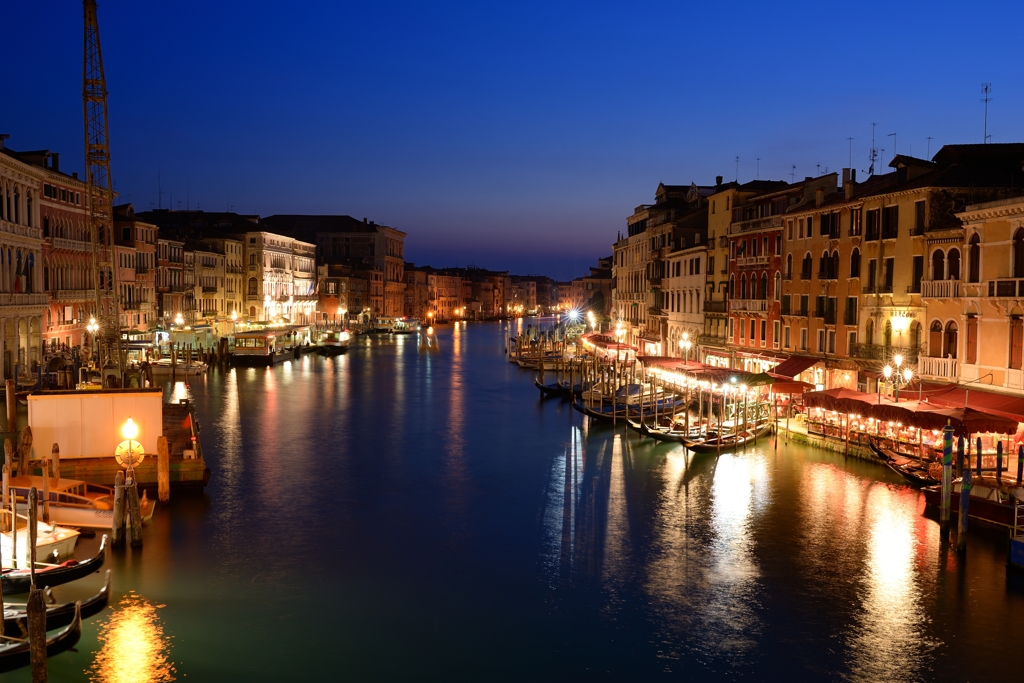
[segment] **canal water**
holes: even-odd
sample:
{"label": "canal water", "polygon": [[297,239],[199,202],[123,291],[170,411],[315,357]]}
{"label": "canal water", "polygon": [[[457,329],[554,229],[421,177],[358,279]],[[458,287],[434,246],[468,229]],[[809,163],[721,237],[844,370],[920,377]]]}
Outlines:
{"label": "canal water", "polygon": [[[504,360],[502,342],[508,333],[498,322],[439,328],[440,355],[420,355],[415,337],[363,337],[347,354],[336,358],[307,357],[268,369],[232,369],[168,387],[168,398],[189,396],[195,401],[212,478],[204,496],[177,496],[157,512],[141,552],[113,555],[114,608],[88,622],[78,650],[50,660],[51,681],[507,680],[769,680],[934,681],[995,680],[1014,670],[1024,619],[1024,584],[1005,570],[1005,534],[975,526],[964,558],[952,551],[920,495],[879,465],[775,441],[722,457],[686,455],[681,446],[654,443],[618,427],[591,426],[563,400],[540,400],[531,374]],[[58,591],[58,598],[89,594],[101,579]],[[27,682],[27,669],[0,678]],[[99,541],[82,541],[83,555]]]}

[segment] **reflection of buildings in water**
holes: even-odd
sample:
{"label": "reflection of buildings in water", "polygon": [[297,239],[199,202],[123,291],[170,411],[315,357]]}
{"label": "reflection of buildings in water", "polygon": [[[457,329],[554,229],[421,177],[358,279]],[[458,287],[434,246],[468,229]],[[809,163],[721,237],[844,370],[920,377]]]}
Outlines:
{"label": "reflection of buildings in water", "polygon": [[[929,667],[930,653],[940,644],[929,638],[924,629],[927,623],[918,571],[925,556],[914,534],[918,492],[876,484],[871,487],[864,509],[861,536],[866,536],[866,557],[860,577],[862,586],[860,609],[847,640],[847,648],[851,677],[855,680],[918,680]],[[936,567],[931,567],[925,574],[934,575]]]}
{"label": "reflection of buildings in water", "polygon": [[157,612],[157,607],[144,598],[136,594],[127,594],[121,601],[99,633],[98,638],[102,646],[88,672],[89,679],[95,683],[161,683],[176,680],[174,663],[169,660],[170,638],[165,636]]}

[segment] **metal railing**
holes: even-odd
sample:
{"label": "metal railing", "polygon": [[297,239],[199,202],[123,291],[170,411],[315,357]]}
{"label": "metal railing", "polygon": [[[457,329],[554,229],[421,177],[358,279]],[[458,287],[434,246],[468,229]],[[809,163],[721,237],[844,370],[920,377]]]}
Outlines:
{"label": "metal railing", "polygon": [[730,233],[736,233],[775,228],[781,228],[783,224],[782,216],[770,216],[766,217],[734,222],[730,225]]}
{"label": "metal railing", "polygon": [[768,308],[769,301],[761,299],[733,299],[729,301],[729,308],[733,311],[742,311],[765,312]]}
{"label": "metal railing", "polygon": [[703,312],[720,313],[726,313],[726,301],[705,300],[703,304]]}
{"label": "metal railing", "polygon": [[905,362],[910,363],[914,363],[918,362],[919,354],[919,349],[915,348],[890,346],[879,345],[866,343],[859,343],[852,346],[851,352],[854,357],[885,362],[892,358],[894,355],[899,354],[903,356]]}
{"label": "metal railing", "polygon": [[1024,296],[1024,278],[1016,278],[1014,279],[1006,279],[992,280],[988,281],[988,297],[1013,297]]}

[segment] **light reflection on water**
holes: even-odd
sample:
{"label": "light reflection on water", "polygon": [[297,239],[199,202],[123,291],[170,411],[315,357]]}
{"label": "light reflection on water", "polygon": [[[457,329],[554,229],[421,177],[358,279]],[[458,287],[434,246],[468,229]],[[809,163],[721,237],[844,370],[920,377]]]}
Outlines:
{"label": "light reflection on water", "polygon": [[93,683],[165,683],[176,679],[174,663],[170,659],[170,638],[165,636],[157,610],[163,605],[155,605],[138,594],[131,593],[123,597],[98,635],[102,646],[87,674]]}

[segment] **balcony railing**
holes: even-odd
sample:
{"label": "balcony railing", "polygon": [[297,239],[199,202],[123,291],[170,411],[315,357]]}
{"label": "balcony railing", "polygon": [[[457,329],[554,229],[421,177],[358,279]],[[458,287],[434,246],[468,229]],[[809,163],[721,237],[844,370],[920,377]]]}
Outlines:
{"label": "balcony railing", "polygon": [[922,356],[918,358],[918,371],[920,375],[945,379],[954,379],[958,377],[958,360],[954,358],[940,358],[934,357]]}
{"label": "balcony railing", "polygon": [[706,334],[702,334],[698,336],[697,341],[699,345],[726,345],[729,339],[725,336]]}
{"label": "balcony railing", "polygon": [[771,216],[767,217],[733,222],[730,226],[730,233],[737,233],[776,228],[781,228],[783,224],[782,216]]}
{"label": "balcony railing", "polygon": [[763,312],[767,311],[768,307],[769,301],[760,299],[733,299],[729,301],[729,308],[733,311],[742,311]]}
{"label": "balcony railing", "polygon": [[75,290],[56,290],[53,295],[54,302],[79,302],[91,300],[95,298],[95,294],[94,290],[80,289]]}
{"label": "balcony railing", "polygon": [[960,282],[957,280],[940,280],[936,281],[921,281],[921,294],[923,298],[943,298],[947,299],[960,297]]}
{"label": "balcony railing", "polygon": [[665,315],[662,308],[658,307],[648,307],[647,310],[648,316],[658,316]]}
{"label": "balcony railing", "polygon": [[988,281],[988,297],[1015,297],[1024,296],[1024,278],[1019,279],[1008,279],[992,280]]}
{"label": "balcony railing", "polygon": [[44,306],[47,302],[47,296],[45,293],[13,294],[4,294],[0,293],[0,305],[26,306],[35,305]]}
{"label": "balcony railing", "polygon": [[51,242],[53,248],[58,249],[84,252],[91,251],[91,242],[71,239],[54,237]]}
{"label": "balcony railing", "polygon": [[844,325],[851,326],[858,325],[858,316],[856,311],[844,311]]}
{"label": "balcony railing", "polygon": [[707,313],[725,313],[727,301],[721,301],[705,300],[703,306],[703,311]]}
{"label": "balcony railing", "polygon": [[737,267],[746,267],[767,265],[769,261],[769,257],[766,255],[762,255],[758,256],[753,256],[739,257],[735,259]]}
{"label": "balcony railing", "polygon": [[203,286],[202,288],[202,292],[205,293],[216,293],[219,289],[215,286],[209,287],[211,286]]}
{"label": "balcony railing", "polygon": [[793,279],[793,272],[790,271],[783,274],[783,280],[790,281],[794,280]]}
{"label": "balcony railing", "polygon": [[919,350],[914,348],[878,345],[874,344],[860,343],[852,346],[852,355],[859,358],[887,362],[894,356],[898,354],[902,355],[905,363],[917,363]]}
{"label": "balcony railing", "polygon": [[662,277],[658,276],[648,277],[648,282],[651,287],[661,287],[662,283]]}

